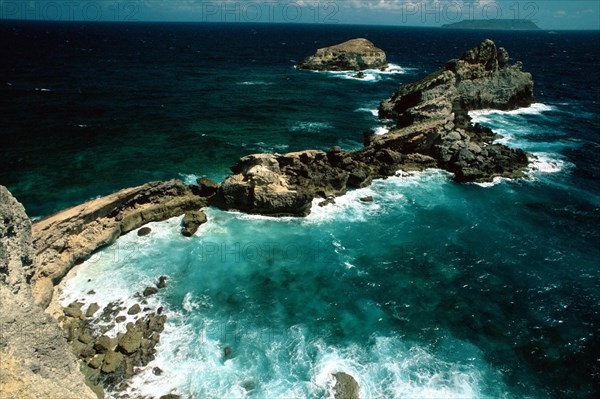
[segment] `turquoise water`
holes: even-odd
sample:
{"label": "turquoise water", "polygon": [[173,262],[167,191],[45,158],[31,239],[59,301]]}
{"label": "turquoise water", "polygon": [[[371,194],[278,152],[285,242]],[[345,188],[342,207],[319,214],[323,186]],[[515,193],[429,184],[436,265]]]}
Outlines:
{"label": "turquoise water", "polygon": [[[345,371],[359,380],[362,398],[420,398],[541,397],[550,393],[524,359],[525,351],[538,350],[559,362],[560,345],[585,347],[593,338],[594,330],[572,314],[572,309],[594,305],[595,295],[576,297],[568,292],[569,279],[576,279],[579,293],[594,289],[598,271],[592,266],[595,254],[587,246],[555,240],[556,231],[562,229],[560,218],[539,220],[538,190],[553,191],[572,166],[557,159],[541,159],[525,181],[503,181],[489,187],[454,184],[447,172],[431,171],[377,181],[369,188],[353,191],[328,207],[315,206],[307,219],[276,219],[207,209],[209,220],[191,240],[179,235],[180,218],[152,225],[152,235],[138,238],[134,231],[84,264],[68,285],[62,299],[65,304],[93,288],[98,293],[87,300],[103,303],[130,297],[163,274],[169,275],[169,286],[154,299],[167,309],[169,318],[155,364],[167,372],[159,378],[148,371],[137,377],[135,388],[156,395],[176,390],[186,398],[251,398],[332,397],[331,373]],[[477,118],[494,118],[499,128],[526,118],[543,120],[552,107],[538,106],[518,113],[482,114]],[[361,203],[359,197],[373,195],[374,203]],[[224,347],[231,347],[232,359],[224,358]],[[520,140],[519,144],[535,149],[537,144]],[[544,142],[536,148],[547,150]]]}

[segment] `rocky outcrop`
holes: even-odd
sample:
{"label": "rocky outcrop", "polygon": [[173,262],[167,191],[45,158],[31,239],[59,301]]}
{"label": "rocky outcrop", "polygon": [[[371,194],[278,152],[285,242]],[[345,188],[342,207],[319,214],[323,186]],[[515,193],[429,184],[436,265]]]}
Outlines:
{"label": "rocky outcrop", "polygon": [[369,69],[384,69],[388,67],[386,55],[384,51],[374,46],[374,44],[366,39],[358,38],[334,46],[318,49],[315,54],[306,58],[303,62],[298,65],[298,68],[303,69],[322,71],[359,71]]}
{"label": "rocky outcrop", "polygon": [[0,395],[3,399],[52,398],[72,398],[93,399],[97,397],[85,384],[78,363],[55,320],[34,304],[32,294],[28,282],[34,274],[33,266],[34,254],[31,239],[31,225],[22,205],[15,200],[5,187],[0,186],[0,372]]}
{"label": "rocky outcrop", "polygon": [[187,237],[193,236],[197,231],[201,225],[207,222],[207,217],[205,213],[201,211],[189,211],[185,213],[182,223],[183,224],[182,229],[182,234]]}
{"label": "rocky outcrop", "polygon": [[342,372],[337,373],[333,374],[335,380],[334,391],[334,399],[359,399],[359,392],[360,390],[358,382],[350,375],[346,373]]}
{"label": "rocky outcrop", "polygon": [[45,308],[50,303],[53,289],[76,263],[88,257],[99,248],[111,244],[120,236],[150,222],[163,220],[181,215],[190,210],[197,210],[206,205],[206,199],[193,192],[192,188],[177,180],[149,183],[138,187],[125,189],[116,193],[72,208],[47,217],[35,223],[32,228],[36,262],[36,269],[31,281],[35,302]]}
{"label": "rocky outcrop", "polygon": [[318,196],[326,197],[332,195],[340,195],[346,192],[348,174],[331,166],[325,152],[312,150],[281,155],[265,154],[256,154],[243,157],[231,170],[235,173],[223,182],[217,194],[213,199],[212,203],[224,209],[234,209],[250,213],[255,213],[276,216],[298,216],[307,215],[310,211],[312,199]]}
{"label": "rocky outcrop", "polygon": [[[493,41],[486,40],[477,47],[467,52],[458,60],[451,60],[445,68],[420,81],[402,86],[392,97],[380,105],[380,117],[396,121],[396,127],[384,135],[365,134],[365,148],[354,152],[345,152],[336,146],[327,152],[310,150],[282,155],[274,154],[255,154],[244,157],[232,168],[233,174],[222,183],[211,203],[221,208],[275,216],[304,216],[310,212],[313,199],[320,197],[326,199],[343,194],[350,188],[366,187],[373,179],[394,175],[398,170],[411,171],[437,167],[453,173],[457,181],[486,181],[498,176],[515,178],[522,176],[528,164],[527,154],[521,150],[494,143],[496,136],[489,128],[472,124],[467,111],[485,108],[512,109],[534,103],[532,75],[521,71],[521,64],[510,65],[508,53],[503,48],[497,49]],[[333,202],[329,200],[322,205]]]}
{"label": "rocky outcrop", "polygon": [[495,109],[508,110],[531,105],[535,100],[533,96],[533,83],[531,74],[521,71],[521,64],[510,65],[508,52],[502,48],[497,48],[494,42],[488,39],[475,48],[466,52],[460,59],[449,61],[445,68],[418,82],[402,86],[391,98],[380,104],[380,117],[397,121],[397,128],[386,135],[374,139],[371,145],[378,148],[392,148],[404,153],[411,152],[433,157],[437,160],[438,166],[454,173],[457,181],[482,181],[496,176],[511,177],[520,177],[528,162],[527,156],[523,151],[492,143],[496,137],[490,129],[471,123],[468,111],[480,109]]}

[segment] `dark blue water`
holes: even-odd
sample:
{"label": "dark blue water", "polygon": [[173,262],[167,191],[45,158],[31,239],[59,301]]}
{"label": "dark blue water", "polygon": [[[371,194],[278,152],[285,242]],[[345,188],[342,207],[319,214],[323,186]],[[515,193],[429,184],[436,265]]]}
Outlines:
{"label": "dark blue water", "polygon": [[[148,393],[175,388],[186,397],[328,397],[331,371],[347,371],[359,380],[363,397],[595,397],[600,383],[600,273],[598,269],[600,208],[599,124],[600,36],[594,32],[470,32],[365,26],[141,24],[30,24],[0,23],[0,77],[0,180],[24,203],[30,215],[42,215],[114,190],[151,180],[205,175],[220,180],[239,157],[252,152],[283,152],[340,145],[348,149],[360,148],[362,132],[380,125],[371,111],[400,84],[422,78],[489,36],[533,73],[539,105],[510,113],[478,113],[473,116],[505,136],[506,144],[524,148],[538,157],[527,180],[499,182],[493,186],[457,185],[439,171],[389,179],[340,199],[334,207],[319,208],[306,220],[272,220],[209,210],[210,222],[191,240],[178,236],[177,220],[155,225],[151,237],[127,236],[85,265],[66,290],[65,301],[89,291],[87,279],[92,277],[98,301],[130,297],[157,275],[168,274],[173,282],[157,299],[171,314],[156,364],[168,372],[162,381],[149,374],[137,381]],[[297,71],[292,66],[316,48],[356,37],[367,37],[387,52],[391,62],[402,68],[402,73],[369,75],[369,81],[352,80],[348,76]],[[236,357],[224,362],[221,355],[224,345],[232,346]],[[365,206],[357,198],[373,195],[376,203]]]}

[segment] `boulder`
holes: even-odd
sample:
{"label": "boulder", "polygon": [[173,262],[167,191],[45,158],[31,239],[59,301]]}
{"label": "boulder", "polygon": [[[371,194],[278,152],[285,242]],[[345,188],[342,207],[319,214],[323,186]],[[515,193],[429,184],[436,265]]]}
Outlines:
{"label": "boulder", "polygon": [[141,312],[141,308],[139,304],[134,304],[128,309],[127,314],[129,315],[133,315],[137,314]]}
{"label": "boulder", "polygon": [[108,352],[112,350],[115,346],[114,340],[104,334],[96,339],[96,344],[95,342],[94,348],[98,354],[103,354]]}
{"label": "boulder", "polygon": [[182,223],[183,225],[182,230],[182,234],[187,237],[193,236],[197,231],[201,225],[207,222],[207,217],[205,213],[201,211],[189,211],[185,213]]}
{"label": "boulder", "polygon": [[85,316],[88,318],[89,318],[93,317],[96,312],[100,309],[100,307],[97,303],[93,303],[91,304],[90,304],[86,312]]}
{"label": "boulder", "polygon": [[168,277],[166,276],[160,276],[159,279],[159,281],[157,285],[157,288],[161,289],[166,288],[167,284],[166,282],[168,279]]}
{"label": "boulder", "polygon": [[151,228],[147,227],[142,227],[137,231],[137,235],[140,236],[140,237],[149,235],[151,232],[152,231]]}
{"label": "boulder", "polygon": [[129,328],[125,334],[120,338],[117,350],[127,355],[130,355],[137,351],[140,347],[143,336],[142,331],[140,331],[135,328]]}
{"label": "boulder", "polygon": [[197,179],[198,190],[198,194],[203,197],[209,197],[217,193],[220,186],[220,184],[209,179],[205,177]]}
{"label": "boulder", "polygon": [[112,373],[118,370],[123,364],[124,357],[122,353],[113,351],[106,352],[101,370],[104,373]]}
{"label": "boulder", "polygon": [[145,288],[143,292],[143,296],[146,297],[156,294],[158,291],[159,290],[155,287],[153,286],[149,286]]}
{"label": "boulder", "polygon": [[358,399],[360,390],[359,385],[355,378],[348,374],[343,372],[340,372],[333,374],[335,380],[334,391],[334,399]]}
{"label": "boulder", "polygon": [[386,55],[384,51],[376,47],[373,43],[366,39],[361,38],[350,40],[346,42],[325,48],[318,49],[315,54],[306,58],[303,62],[298,65],[298,69],[304,69],[322,71],[347,71],[345,70],[359,71],[367,69],[384,69],[388,67]]}

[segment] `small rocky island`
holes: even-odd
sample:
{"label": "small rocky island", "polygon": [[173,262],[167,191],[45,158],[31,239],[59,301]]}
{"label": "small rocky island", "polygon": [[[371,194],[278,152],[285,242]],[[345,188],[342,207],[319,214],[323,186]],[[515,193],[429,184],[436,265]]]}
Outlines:
{"label": "small rocky island", "polygon": [[492,19],[478,20],[472,19],[474,20],[465,20],[455,23],[442,25],[442,28],[451,29],[461,29],[484,30],[540,30],[540,28],[532,21],[528,19]]}
{"label": "small rocky island", "polygon": [[387,58],[385,52],[377,47],[369,40],[362,38],[358,38],[334,46],[318,49],[315,54],[306,58],[303,62],[298,65],[299,69],[313,70],[318,71],[360,71],[370,69],[384,69],[388,67]]}
{"label": "small rocky island", "polygon": [[[527,153],[494,142],[497,136],[489,129],[471,122],[468,111],[489,108],[508,110],[534,103],[532,75],[522,71],[520,63],[510,64],[508,52],[490,40],[486,40],[422,80],[402,86],[380,105],[380,117],[391,121],[396,127],[381,137],[369,132],[364,135],[364,148],[351,153],[335,146],[328,151],[310,150],[285,154],[256,154],[243,157],[232,169],[233,174],[221,184],[202,178],[193,186],[177,180],[150,183],[113,194],[49,216],[32,224],[23,207],[5,187],[0,186],[0,327],[0,381],[3,398],[103,398],[103,386],[117,391],[153,359],[167,315],[147,305],[146,298],[166,287],[166,276],[161,276],[138,295],[140,302],[128,308],[122,303],[112,303],[101,309],[94,303],[75,302],[51,316],[44,309],[56,304],[55,288],[71,269],[101,247],[111,244],[120,236],[150,223],[185,214],[181,234],[191,237],[206,220],[200,209],[208,205],[230,210],[276,216],[303,216],[309,214],[314,198],[322,198],[320,205],[326,206],[350,189],[368,186],[375,179],[393,175],[400,171],[419,171],[428,168],[440,168],[453,173],[457,182],[488,181],[497,176],[513,178],[523,176],[529,161]],[[357,398],[360,390],[357,380],[341,371],[335,374],[335,398]],[[109,337],[100,327],[107,322],[111,327],[129,317],[135,318],[120,335]],[[137,231],[138,236],[151,235],[151,229],[146,227]],[[159,399],[180,398],[175,392]],[[156,368],[151,371],[157,375],[163,371]],[[386,60],[379,55],[380,67]]]}

